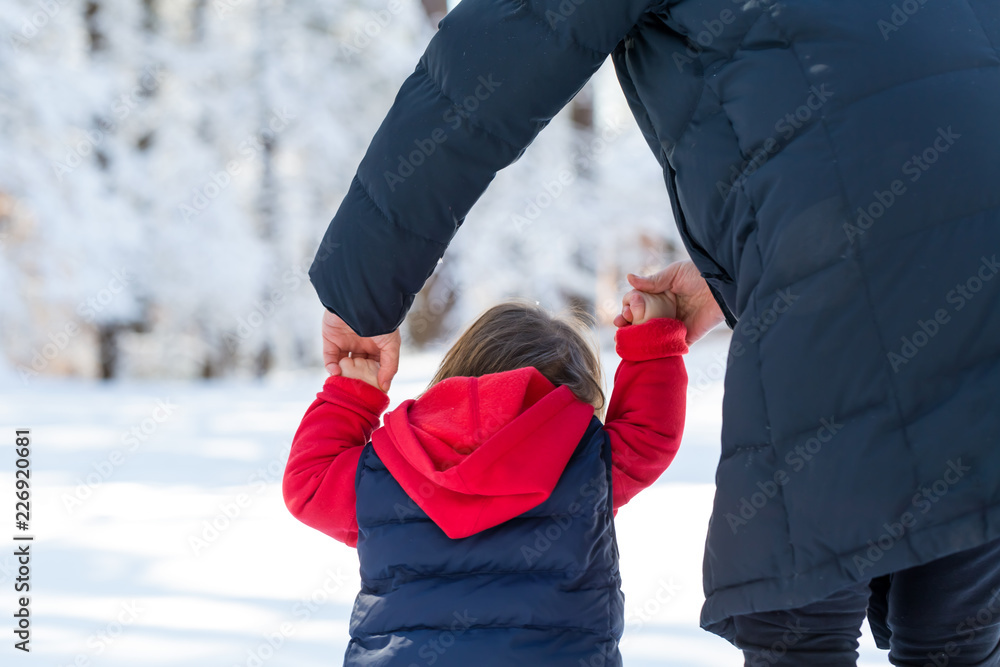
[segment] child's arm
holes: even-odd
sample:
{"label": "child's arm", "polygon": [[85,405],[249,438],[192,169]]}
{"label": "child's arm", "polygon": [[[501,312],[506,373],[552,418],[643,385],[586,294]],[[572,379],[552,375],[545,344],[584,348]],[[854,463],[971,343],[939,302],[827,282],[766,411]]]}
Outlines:
{"label": "child's arm", "polygon": [[[358,535],[355,482],[358,465],[363,446],[369,442],[372,432],[378,425],[380,413],[388,406],[388,396],[367,380],[367,372],[354,368],[366,365],[371,360],[347,360],[340,365],[345,375],[327,377],[324,387],[306,413],[294,437],[283,480],[283,495],[289,511],[302,522],[350,546],[356,546]],[[377,363],[373,372],[377,375]]]}
{"label": "child's arm", "polygon": [[[681,356],[687,352],[686,329],[682,322],[673,318],[637,319],[639,323],[621,327],[616,333],[616,350],[622,359],[616,372],[605,427],[611,439],[613,474],[613,503],[615,511],[656,480],[673,460],[679,446],[684,424],[687,382],[687,373]],[[647,308],[653,317],[671,310]]]}

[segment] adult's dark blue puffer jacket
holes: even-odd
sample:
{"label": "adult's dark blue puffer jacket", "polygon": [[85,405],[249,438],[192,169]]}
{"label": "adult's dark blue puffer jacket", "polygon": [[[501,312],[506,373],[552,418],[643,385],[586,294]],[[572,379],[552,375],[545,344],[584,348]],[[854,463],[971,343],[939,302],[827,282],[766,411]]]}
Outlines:
{"label": "adult's dark blue puffer jacket", "polygon": [[356,479],[358,540],[362,585],[351,616],[351,640],[345,656],[345,667],[428,665],[455,667],[519,664],[553,667],[614,667],[622,664],[617,644],[623,632],[624,616],[612,510],[610,441],[594,416],[548,499],[506,523],[453,541],[406,493],[369,443],[362,454]]}
{"label": "adult's dark blue puffer jacket", "polygon": [[727,373],[717,494],[705,552],[703,626],[731,637],[733,615],[807,604],[848,585],[1000,538],[1000,138],[1000,3],[981,0],[463,0],[446,18],[383,123],[321,245],[310,274],[323,303],[364,336],[394,330],[470,209],[497,171],[513,161],[610,54],[639,126],[662,167],[677,224],[693,259],[720,301],[734,330]]}

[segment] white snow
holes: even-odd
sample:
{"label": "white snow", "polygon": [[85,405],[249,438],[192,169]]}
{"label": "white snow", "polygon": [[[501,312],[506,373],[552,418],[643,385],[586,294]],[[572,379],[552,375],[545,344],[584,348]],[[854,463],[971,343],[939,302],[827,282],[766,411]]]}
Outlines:
{"label": "white snow", "polygon": [[[15,377],[0,387],[0,434],[30,426],[33,440],[32,575],[33,655],[28,656],[5,646],[3,664],[68,666],[305,667],[339,664],[348,638],[348,616],[358,584],[356,552],[293,520],[281,502],[280,479],[291,434],[323,380],[322,372],[277,375],[264,382],[121,382],[105,384],[40,378],[25,389]],[[688,358],[689,375],[704,380],[691,390],[687,434],[675,463],[660,480],[619,512],[618,527],[627,614],[622,650],[628,667],[665,665],[717,667],[742,664],[741,655],[726,642],[699,629],[701,561],[718,451],[722,386],[712,367],[725,352],[728,336],[718,331],[694,347]],[[438,357],[428,354],[405,356],[391,395],[395,403],[417,393],[429,377]],[[9,626],[14,602],[12,548],[0,555],[0,614]],[[0,497],[11,498],[13,451],[4,449]],[[866,635],[861,666],[887,664]],[[613,371],[614,356],[605,354],[606,370]]]}

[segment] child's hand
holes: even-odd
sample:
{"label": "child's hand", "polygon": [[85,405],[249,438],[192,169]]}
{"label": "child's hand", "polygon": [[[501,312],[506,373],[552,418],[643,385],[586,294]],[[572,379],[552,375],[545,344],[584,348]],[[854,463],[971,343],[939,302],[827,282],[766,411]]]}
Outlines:
{"label": "child's hand", "polygon": [[378,360],[361,357],[343,357],[339,362],[342,377],[350,378],[360,380],[382,391],[386,391],[379,385],[378,376],[380,365]]}
{"label": "child's hand", "polygon": [[627,322],[635,325],[644,323],[652,319],[661,318],[675,318],[677,310],[676,296],[671,292],[652,294],[636,290],[632,290],[623,297],[623,308],[622,315]]}
{"label": "child's hand", "polygon": [[[675,300],[676,310],[674,317],[685,324],[687,331],[686,341],[689,346],[703,337],[712,329],[723,322],[726,318],[710,287],[697,268],[691,261],[686,260],[673,263],[665,269],[651,276],[646,277],[629,274],[627,278],[632,287],[645,293],[671,293]],[[630,324],[634,318],[629,313],[629,320],[625,316],[629,310],[627,299],[631,297],[631,292],[623,301],[623,313],[615,317],[614,325],[619,328]]]}

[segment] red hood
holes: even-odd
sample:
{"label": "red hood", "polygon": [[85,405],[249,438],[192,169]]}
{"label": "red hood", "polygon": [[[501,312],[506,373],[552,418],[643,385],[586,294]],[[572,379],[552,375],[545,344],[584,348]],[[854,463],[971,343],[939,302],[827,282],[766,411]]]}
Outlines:
{"label": "red hood", "polygon": [[455,377],[440,382],[416,400],[408,400],[384,417],[384,427],[374,432],[372,443],[381,460],[411,498],[451,538],[466,537],[499,524],[544,502],[550,495],[594,414],[593,407],[577,399],[566,386],[556,387],[538,371],[531,367],[479,377]]}

